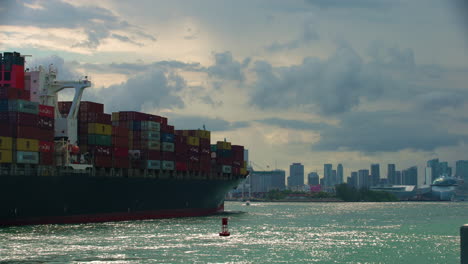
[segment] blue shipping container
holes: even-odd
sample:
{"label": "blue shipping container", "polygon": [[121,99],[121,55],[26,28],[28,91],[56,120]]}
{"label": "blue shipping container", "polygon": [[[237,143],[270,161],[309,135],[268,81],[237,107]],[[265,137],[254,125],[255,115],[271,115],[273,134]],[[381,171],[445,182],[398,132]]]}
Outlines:
{"label": "blue shipping container", "polygon": [[161,141],[164,142],[174,142],[175,136],[174,134],[166,133],[162,133],[161,136]]}

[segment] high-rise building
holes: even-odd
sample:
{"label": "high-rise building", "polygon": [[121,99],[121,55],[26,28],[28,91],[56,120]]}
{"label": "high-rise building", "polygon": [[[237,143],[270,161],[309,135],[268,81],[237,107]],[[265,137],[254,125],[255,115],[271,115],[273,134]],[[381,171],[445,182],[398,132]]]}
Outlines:
{"label": "high-rise building", "polygon": [[271,190],[285,190],[285,171],[281,170],[275,170],[273,171],[253,171],[249,177],[251,177],[251,192],[267,192]]}
{"label": "high-rise building", "polygon": [[370,182],[370,186],[374,186],[378,184],[380,180],[380,165],[378,164],[371,164],[371,177],[372,181]]}
{"label": "high-rise building", "polygon": [[325,186],[332,186],[331,177],[332,179],[332,164],[324,164],[324,180]]}
{"label": "high-rise building", "polygon": [[401,171],[396,171],[395,174],[395,183],[393,184],[397,185],[401,185],[402,183],[402,175]]}
{"label": "high-rise building", "polygon": [[369,170],[365,170],[364,168],[364,170],[360,170],[358,171],[357,184],[357,188],[368,188],[369,186]]}
{"label": "high-rise building", "polygon": [[456,177],[462,179],[466,182],[468,182],[468,160],[458,160],[460,161],[456,161]]}
{"label": "high-rise building", "polygon": [[338,164],[337,169],[337,184],[340,184],[344,182],[343,179],[343,168],[342,164]]}
{"label": "high-rise building", "polygon": [[355,188],[358,188],[358,172],[351,172],[351,178],[350,176],[351,182],[348,182],[349,185]]}
{"label": "high-rise building", "polygon": [[432,184],[432,168],[430,167],[426,167],[425,170],[425,184],[428,185]]}
{"label": "high-rise building", "polygon": [[291,186],[300,186],[304,185],[304,166],[300,163],[292,163],[294,164],[290,165],[290,176],[288,180],[288,185]]}
{"label": "high-rise building", "polygon": [[311,185],[319,185],[320,183],[320,181],[319,176],[317,172],[312,172],[308,174],[308,184]]}
{"label": "high-rise building", "polygon": [[396,178],[395,180],[396,174],[396,169],[395,164],[388,164],[387,175],[387,177],[389,184],[396,184]]}
{"label": "high-rise building", "polygon": [[417,166],[413,166],[403,171],[402,175],[403,185],[417,185],[418,181],[416,180],[418,179]]}
{"label": "high-rise building", "polygon": [[336,170],[332,170],[331,182],[331,186],[335,186],[337,183],[337,172]]}
{"label": "high-rise building", "polygon": [[427,161],[427,167],[430,167],[431,169],[431,173],[432,177],[431,182],[432,182],[437,178],[440,176],[439,173],[439,159],[437,158],[438,159],[434,159]]}
{"label": "high-rise building", "polygon": [[448,162],[439,162],[439,174],[440,176],[444,176],[451,177],[451,169],[448,165]]}

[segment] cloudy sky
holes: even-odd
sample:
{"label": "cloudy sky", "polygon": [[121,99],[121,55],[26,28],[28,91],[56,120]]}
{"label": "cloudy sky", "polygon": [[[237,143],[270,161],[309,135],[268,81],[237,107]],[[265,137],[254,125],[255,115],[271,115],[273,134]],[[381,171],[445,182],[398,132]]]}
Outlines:
{"label": "cloudy sky", "polygon": [[[468,8],[461,0],[337,0],[171,1],[110,1],[71,0],[25,1],[0,0],[0,51],[16,51],[29,55],[28,67],[53,63],[59,69],[61,79],[77,79],[88,75],[94,84],[87,92],[84,99],[105,102],[105,112],[136,110],[167,116],[176,127],[182,129],[206,127],[213,131],[212,141],[225,139],[246,146],[257,169],[278,168],[288,170],[292,162],[304,163],[306,172],[317,171],[322,175],[324,163],[343,164],[346,177],[353,170],[370,167],[371,163],[381,163],[381,174],[386,176],[386,163],[396,163],[399,170],[418,164],[421,180],[425,161],[437,157],[454,165],[455,160],[468,159]],[[67,99],[71,94],[64,93],[60,98]]]}

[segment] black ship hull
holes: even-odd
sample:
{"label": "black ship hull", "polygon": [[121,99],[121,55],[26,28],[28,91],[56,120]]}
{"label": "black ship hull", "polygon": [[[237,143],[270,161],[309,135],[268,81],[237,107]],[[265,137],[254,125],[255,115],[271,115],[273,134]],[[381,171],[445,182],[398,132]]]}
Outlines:
{"label": "black ship hull", "polygon": [[98,177],[84,174],[76,175],[42,176],[2,175],[0,187],[0,226],[65,223],[82,223],[133,220],[209,215],[223,210],[225,194],[239,183],[240,178],[203,180],[189,179],[166,179],[133,177]]}

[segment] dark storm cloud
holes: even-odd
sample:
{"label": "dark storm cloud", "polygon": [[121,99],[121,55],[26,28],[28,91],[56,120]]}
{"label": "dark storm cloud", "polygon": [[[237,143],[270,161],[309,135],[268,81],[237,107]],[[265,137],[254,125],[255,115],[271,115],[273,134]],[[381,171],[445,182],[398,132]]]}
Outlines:
{"label": "dark storm cloud", "polygon": [[206,71],[210,76],[216,77],[221,79],[228,80],[243,81],[245,77],[242,71],[243,67],[247,66],[250,60],[245,60],[242,64],[238,61],[234,60],[231,52],[227,51],[226,52],[216,53],[214,54],[215,60],[215,64],[207,68]]}
{"label": "dark storm cloud", "polygon": [[323,123],[317,123],[309,122],[298,120],[285,119],[277,118],[268,118],[266,119],[256,120],[256,122],[263,123],[263,124],[275,126],[283,128],[299,130],[318,130],[323,129],[328,126],[329,125],[327,125]]}
{"label": "dark storm cloud", "polygon": [[303,45],[311,43],[311,42],[319,40],[319,36],[315,29],[313,24],[311,22],[307,22],[305,23],[304,23],[303,27],[298,37],[290,41],[286,42],[277,42],[277,41],[270,45],[266,47],[266,50],[272,52],[277,52],[285,50],[290,50],[298,48],[302,46]]}
{"label": "dark storm cloud", "polygon": [[394,1],[380,0],[355,0],[351,1],[345,0],[305,0],[306,3],[323,8],[360,8],[373,9],[385,7],[389,7]]}
{"label": "dark storm cloud", "polygon": [[[82,28],[87,35],[87,39],[81,42],[73,44],[73,46],[80,46],[90,48],[95,48],[100,45],[101,40],[108,38],[114,38],[124,42],[133,43],[139,45],[128,37],[120,34],[111,34],[112,30],[125,30],[143,37],[143,33],[138,30],[127,22],[122,20],[115,14],[109,10],[94,6],[75,6],[65,2],[56,0],[40,1],[21,1],[5,0],[1,3],[7,7],[0,9],[0,25],[30,26],[32,25],[43,28],[64,28],[77,29]],[[34,4],[39,4],[41,8],[34,8],[30,6]],[[154,40],[152,36],[147,36],[146,39]]]}
{"label": "dark storm cloud", "polygon": [[237,122],[229,122],[223,119],[219,118],[214,118],[201,116],[189,115],[182,115],[171,114],[169,117],[170,123],[174,125],[178,129],[202,129],[205,124],[206,129],[212,131],[224,131],[248,127],[251,123],[241,121]]}
{"label": "dark storm cloud", "polygon": [[339,125],[335,127],[331,126],[325,128],[320,131],[320,141],[312,146],[312,150],[327,151],[355,151],[372,153],[373,152],[395,152],[406,149],[421,151],[432,151],[440,147],[446,147],[455,146],[462,142],[468,142],[468,136],[460,134],[450,134],[445,126],[447,121],[443,117],[430,114],[418,113],[380,111],[378,112],[355,112],[346,114],[342,119]]}
{"label": "dark storm cloud", "polygon": [[378,97],[386,85],[381,79],[380,73],[374,68],[366,67],[360,56],[348,45],[342,44],[337,49],[334,55],[324,61],[316,58],[305,58],[301,64],[288,67],[274,67],[265,61],[256,61],[253,70],[257,74],[257,79],[253,86],[252,95],[250,103],[264,109],[292,108],[303,107],[310,109],[315,106],[321,113],[326,115],[346,112],[358,105],[363,97],[371,98]]}
{"label": "dark storm cloud", "polygon": [[174,73],[168,72],[158,69],[154,69],[131,78],[122,84],[112,85],[103,89],[89,91],[84,97],[85,99],[96,100],[105,104],[107,112],[118,111],[142,111],[143,109],[184,108],[184,103],[179,94],[182,90],[187,88],[185,81],[182,77]]}
{"label": "dark storm cloud", "polygon": [[186,63],[178,61],[160,61],[152,63],[145,63],[141,62],[137,63],[119,63],[101,64],[97,64],[91,63],[81,64],[81,67],[101,73],[117,73],[129,75],[138,73],[152,69],[165,69],[170,70],[179,69],[189,71],[197,72],[201,72],[206,71],[200,65],[199,63]]}
{"label": "dark storm cloud", "polygon": [[426,93],[419,96],[417,103],[420,108],[425,111],[438,111],[445,108],[452,108],[454,109],[459,108],[465,104],[468,99],[468,93],[464,91],[461,91],[457,93],[453,92],[437,91]]}

